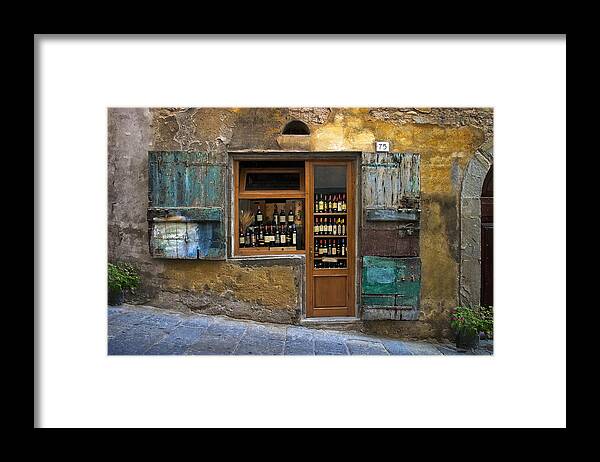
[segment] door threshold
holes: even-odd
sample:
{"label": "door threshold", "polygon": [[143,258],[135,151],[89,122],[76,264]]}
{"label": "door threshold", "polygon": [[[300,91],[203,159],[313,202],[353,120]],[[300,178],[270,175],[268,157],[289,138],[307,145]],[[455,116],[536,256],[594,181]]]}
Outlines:
{"label": "door threshold", "polygon": [[310,318],[304,318],[299,320],[300,324],[320,324],[324,323],[337,324],[346,324],[359,322],[362,320],[357,317],[312,317]]}

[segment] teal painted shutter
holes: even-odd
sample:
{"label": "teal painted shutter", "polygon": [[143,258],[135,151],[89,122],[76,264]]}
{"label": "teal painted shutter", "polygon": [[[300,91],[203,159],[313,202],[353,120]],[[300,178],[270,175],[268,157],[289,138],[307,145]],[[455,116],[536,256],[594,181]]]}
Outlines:
{"label": "teal painted shutter", "polygon": [[363,153],[361,169],[362,177],[361,256],[361,294],[362,318],[366,320],[417,320],[419,315],[421,279],[421,264],[419,256],[420,204],[420,155],[413,153]]}
{"label": "teal painted shutter", "polygon": [[159,258],[224,260],[226,255],[225,197],[226,164],[206,153],[181,151],[149,151],[148,156],[149,180],[149,200],[148,215],[150,238],[150,254]]}

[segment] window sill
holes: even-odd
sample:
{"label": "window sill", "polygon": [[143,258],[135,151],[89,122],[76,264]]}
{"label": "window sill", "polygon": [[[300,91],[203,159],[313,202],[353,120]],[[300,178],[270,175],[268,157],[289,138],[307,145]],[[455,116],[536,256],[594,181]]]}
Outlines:
{"label": "window sill", "polygon": [[304,254],[307,252],[304,250],[297,250],[282,248],[279,250],[272,249],[268,247],[256,247],[252,248],[241,248],[236,250],[236,255],[243,256],[252,256],[263,255],[267,256],[276,255],[289,255]]}
{"label": "window sill", "polygon": [[292,254],[290,253],[279,253],[265,254],[237,255],[232,256],[228,258],[228,260],[235,261],[242,261],[265,260],[288,260],[292,259],[297,260],[301,260],[305,258],[305,254],[304,251],[298,251],[299,253]]}

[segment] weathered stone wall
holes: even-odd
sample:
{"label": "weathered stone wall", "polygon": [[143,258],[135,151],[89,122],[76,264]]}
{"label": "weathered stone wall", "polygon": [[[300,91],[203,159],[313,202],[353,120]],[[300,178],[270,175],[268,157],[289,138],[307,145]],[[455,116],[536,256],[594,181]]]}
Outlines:
{"label": "weathered stone wall", "polygon": [[149,255],[146,215],[147,199],[147,150],[189,150],[208,151],[226,158],[228,150],[282,150],[281,130],[288,121],[296,119],[306,122],[312,131],[307,149],[313,151],[372,151],[375,140],[390,140],[392,150],[415,152],[421,154],[421,190],[422,206],[420,242],[422,266],[421,320],[413,322],[372,321],[361,324],[366,331],[411,337],[440,337],[448,334],[448,310],[457,305],[459,299],[460,249],[460,196],[463,177],[468,163],[482,145],[491,144],[493,135],[493,111],[489,108],[367,108],[363,109],[321,108],[155,108],[151,109],[110,109],[108,121],[109,189],[109,259],[129,260],[142,269],[145,282],[137,297],[138,302],[278,322],[292,322],[298,319],[303,297],[303,259],[294,258],[279,262],[229,260],[225,262],[172,261],[152,259]]}

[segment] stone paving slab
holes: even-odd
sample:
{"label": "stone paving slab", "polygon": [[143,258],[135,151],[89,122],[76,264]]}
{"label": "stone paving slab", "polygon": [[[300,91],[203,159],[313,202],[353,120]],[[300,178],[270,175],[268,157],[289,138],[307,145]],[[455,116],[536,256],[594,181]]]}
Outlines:
{"label": "stone paving slab", "polygon": [[422,342],[410,341],[406,341],[405,343],[410,352],[414,355],[442,355],[442,353],[435,345]]}
{"label": "stone paving slab", "polygon": [[140,320],[140,324],[146,324],[155,326],[159,328],[169,330],[182,323],[182,319],[178,316],[165,316],[158,314],[152,314]]}
{"label": "stone paving slab", "polygon": [[109,307],[108,310],[108,318],[109,320],[113,319],[117,316],[126,313],[127,311],[126,309],[119,307]]}
{"label": "stone paving slab", "polygon": [[186,349],[185,354],[231,354],[237,347],[247,327],[244,323],[233,323],[220,320],[214,320],[206,329],[206,330],[199,340]]}
{"label": "stone paving slab", "polygon": [[156,343],[168,335],[164,330],[156,326],[149,325],[145,326],[139,325],[126,330],[123,334],[116,335],[108,340],[108,355],[140,355],[144,354]]}
{"label": "stone paving slab", "polygon": [[382,339],[382,343],[384,347],[389,353],[391,355],[413,355],[412,351],[408,347],[403,341],[398,340]]}
{"label": "stone paving slab", "polygon": [[286,336],[284,354],[287,355],[315,355],[315,350],[314,337],[312,332],[307,329],[290,326],[286,331]]}
{"label": "stone paving slab", "polygon": [[445,355],[461,355],[464,353],[461,353],[454,348],[442,345],[437,345],[439,346],[436,346],[441,353]]}
{"label": "stone paving slab", "polygon": [[389,355],[389,352],[385,348],[382,343],[378,342],[367,341],[361,340],[348,340],[346,343],[347,346],[351,355]]}
{"label": "stone paving slab", "polygon": [[314,335],[315,355],[348,355],[349,351],[344,340],[344,336],[332,331],[315,331]]}
{"label": "stone paving slab", "polygon": [[199,316],[194,316],[182,317],[181,326],[188,327],[202,328],[206,328],[210,325],[212,321],[211,317],[207,316],[203,316],[197,315]]}
{"label": "stone paving slab", "polygon": [[123,310],[122,312],[113,314],[113,316],[109,318],[110,323],[115,324],[121,325],[125,325],[129,327],[140,324],[143,319],[151,315],[151,313],[143,310],[137,311],[128,310],[130,311]]}
{"label": "stone paving slab", "polygon": [[448,344],[381,338],[356,332],[274,324],[234,319],[218,316],[184,313],[143,306],[124,305],[117,307],[109,307],[107,312],[108,330],[108,355],[308,355],[405,355],[493,355],[493,342],[489,341],[485,348],[467,352],[457,351],[453,345]]}
{"label": "stone paving slab", "polygon": [[206,327],[193,327],[180,325],[172,331],[161,340],[146,351],[146,354],[153,355],[179,355],[184,354],[188,347],[192,346],[199,341],[202,334],[206,331]]}
{"label": "stone paving slab", "polygon": [[258,355],[281,355],[284,351],[284,345],[286,336],[285,329],[271,326],[256,325],[250,324],[247,328],[233,353],[237,355],[251,354]]}

